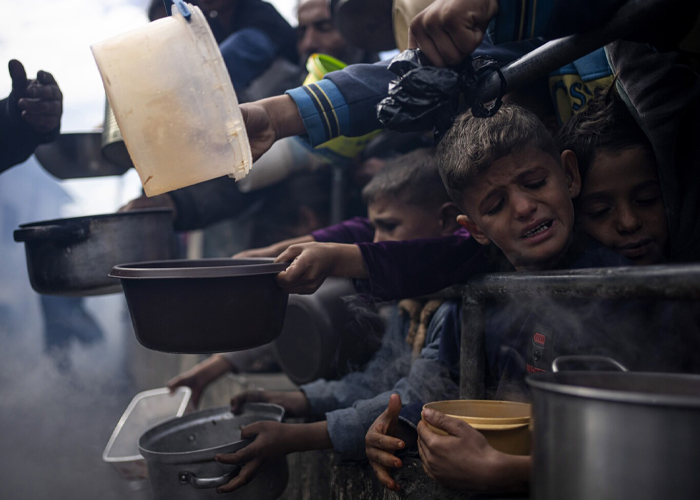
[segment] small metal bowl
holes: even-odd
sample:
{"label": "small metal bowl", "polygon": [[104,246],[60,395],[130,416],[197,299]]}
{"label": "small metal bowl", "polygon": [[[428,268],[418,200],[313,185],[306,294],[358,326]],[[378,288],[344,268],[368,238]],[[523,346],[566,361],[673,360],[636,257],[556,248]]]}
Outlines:
{"label": "small metal bowl", "polygon": [[201,353],[228,352],[249,349],[269,343],[279,336],[283,327],[288,296],[276,283],[275,276],[288,267],[289,263],[274,263],[272,259],[202,259],[145,262],[115,266],[109,276],[121,279],[137,340],[148,349],[177,353]]}

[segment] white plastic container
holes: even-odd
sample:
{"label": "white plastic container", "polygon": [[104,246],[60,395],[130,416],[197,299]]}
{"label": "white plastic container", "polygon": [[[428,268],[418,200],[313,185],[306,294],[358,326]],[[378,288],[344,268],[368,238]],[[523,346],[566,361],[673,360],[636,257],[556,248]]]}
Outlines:
{"label": "white plastic container", "polygon": [[108,99],[130,155],[147,195],[152,196],[226,175],[240,179],[248,173],[252,164],[249,142],[236,96],[219,49],[205,18],[198,7],[187,4],[192,14],[189,22],[175,9],[171,16],[96,44],[91,47],[102,77]]}
{"label": "white plastic container", "polygon": [[167,388],[154,389],[142,392],[134,397],[123,414],[113,432],[103,453],[103,461],[111,464],[119,473],[122,478],[129,480],[144,479],[148,477],[146,462],[140,453],[138,446],[138,439],[149,429],[172,418],[181,417],[184,413],[191,397],[191,390],[187,387],[180,387],[172,395]]}

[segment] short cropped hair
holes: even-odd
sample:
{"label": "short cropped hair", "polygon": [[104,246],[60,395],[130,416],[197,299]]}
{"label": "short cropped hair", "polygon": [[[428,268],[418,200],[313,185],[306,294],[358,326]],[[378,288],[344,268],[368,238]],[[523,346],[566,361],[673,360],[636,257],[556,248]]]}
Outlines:
{"label": "short cropped hair", "polygon": [[649,154],[653,154],[653,149],[647,137],[637,123],[627,106],[614,89],[614,85],[607,93],[591,101],[586,109],[573,116],[563,127],[557,136],[560,151],[572,150],[576,156],[582,181],[593,163],[598,152],[605,151],[612,153],[618,153],[629,148],[640,147],[648,150]]}
{"label": "short cropped hair", "polygon": [[388,160],[382,168],[362,190],[362,199],[368,205],[384,197],[393,197],[405,203],[417,205],[427,208],[432,208],[450,201],[438,171],[435,154],[433,148],[423,148]]}
{"label": "short cropped hair", "polygon": [[440,174],[451,199],[461,206],[463,192],[478,174],[484,172],[496,161],[527,146],[533,147],[551,155],[559,162],[560,157],[555,141],[544,125],[534,113],[512,103],[504,103],[493,117],[481,118],[473,117],[470,111],[458,116],[437,147],[437,155]]}

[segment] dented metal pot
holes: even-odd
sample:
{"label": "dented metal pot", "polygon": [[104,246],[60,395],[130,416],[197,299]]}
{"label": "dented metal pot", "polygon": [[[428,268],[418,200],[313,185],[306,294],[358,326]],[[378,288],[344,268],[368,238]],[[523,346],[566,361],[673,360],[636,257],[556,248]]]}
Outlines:
{"label": "dented metal pot", "polygon": [[[155,500],[198,500],[227,498],[217,493],[216,489],[232,480],[239,472],[239,466],[218,463],[213,458],[218,454],[233,453],[248,445],[250,441],[241,439],[241,427],[259,421],[282,421],[285,409],[276,405],[264,403],[247,403],[241,415],[233,415],[227,407],[199,411],[161,424],[144,433],[139,440],[139,449],[147,462],[149,475]],[[252,481],[228,496],[237,500],[274,500],[284,492],[288,481],[288,470],[286,457],[266,464]]]}

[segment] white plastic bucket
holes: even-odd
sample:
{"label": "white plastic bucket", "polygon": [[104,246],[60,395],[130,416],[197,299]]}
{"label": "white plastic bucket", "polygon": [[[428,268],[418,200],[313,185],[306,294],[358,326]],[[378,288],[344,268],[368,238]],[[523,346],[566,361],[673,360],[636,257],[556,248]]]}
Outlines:
{"label": "white plastic bucket", "polygon": [[147,195],[152,196],[226,175],[240,179],[247,174],[252,164],[250,148],[238,102],[221,54],[206,20],[198,7],[187,4],[192,14],[189,23],[175,8],[171,16],[96,44],[91,47],[100,72],[110,104],[130,155]]}

